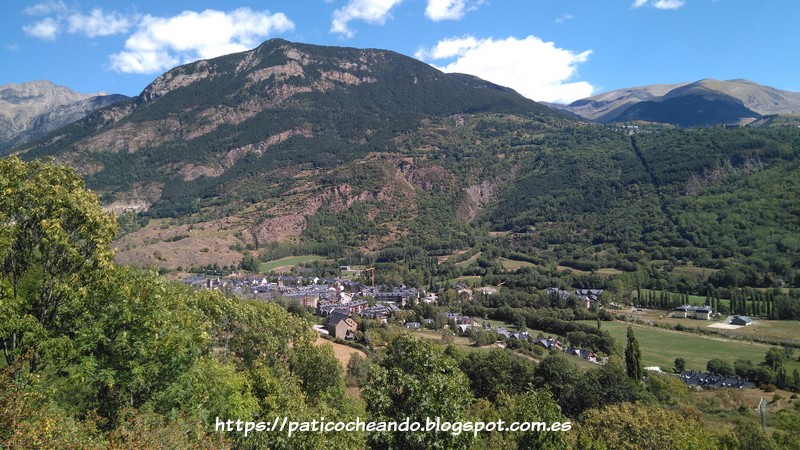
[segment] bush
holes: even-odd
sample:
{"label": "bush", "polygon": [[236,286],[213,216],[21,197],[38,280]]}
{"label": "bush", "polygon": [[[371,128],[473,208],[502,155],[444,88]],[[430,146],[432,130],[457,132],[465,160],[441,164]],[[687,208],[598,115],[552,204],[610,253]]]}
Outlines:
{"label": "bush", "polygon": [[764,389],[765,392],[775,392],[777,391],[777,387],[773,384],[770,383],[765,386]]}

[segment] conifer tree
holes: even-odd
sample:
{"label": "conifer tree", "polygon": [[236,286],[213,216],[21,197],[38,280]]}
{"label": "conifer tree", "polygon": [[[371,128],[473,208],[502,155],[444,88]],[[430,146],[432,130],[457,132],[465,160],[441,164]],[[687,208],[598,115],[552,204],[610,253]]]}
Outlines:
{"label": "conifer tree", "polygon": [[625,352],[625,356],[626,370],[628,377],[638,382],[642,381],[643,369],[641,359],[641,354],[638,342],[635,337],[631,326],[629,326],[627,330],[627,344]]}

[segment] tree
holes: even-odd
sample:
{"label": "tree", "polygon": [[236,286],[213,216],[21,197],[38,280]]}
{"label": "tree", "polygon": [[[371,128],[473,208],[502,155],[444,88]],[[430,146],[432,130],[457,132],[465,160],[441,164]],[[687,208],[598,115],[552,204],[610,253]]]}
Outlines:
{"label": "tree", "polygon": [[331,344],[316,345],[305,341],[302,345],[296,346],[289,359],[291,371],[299,377],[303,390],[312,404],[317,404],[321,402],[326,402],[330,405],[337,406],[345,401],[345,386],[343,376],[343,369],[334,354],[333,348]]}
{"label": "tree", "polygon": [[471,328],[467,333],[469,338],[474,344],[476,347],[480,347],[493,344],[497,341],[497,334],[492,331],[479,328]]}
{"label": "tree", "polygon": [[625,352],[625,360],[627,376],[636,381],[641,381],[643,376],[643,368],[641,360],[641,354],[638,342],[635,337],[631,325],[627,329],[627,344]]}
{"label": "tree", "polygon": [[579,430],[578,443],[580,448],[609,448],[632,449],[644,448],[653,449],[711,449],[724,448],[720,441],[721,436],[710,431],[710,428],[702,424],[699,412],[690,410],[681,411],[637,403],[622,403],[588,411]]}
{"label": "tree", "polygon": [[[562,423],[569,422],[562,414],[561,410],[548,392],[544,390],[531,390],[516,396],[501,394],[496,401],[498,415],[508,423],[515,422],[544,422],[551,424],[557,422]],[[545,431],[513,432],[505,431],[491,433],[506,441],[504,445],[490,445],[494,444],[478,442],[480,448],[550,449],[568,449],[566,438],[567,433],[560,431]],[[487,436],[485,432],[481,437],[491,438],[495,436]]]}
{"label": "tree", "polygon": [[572,399],[571,397],[576,385],[581,378],[582,373],[576,364],[561,353],[553,352],[546,357],[542,361],[534,370],[535,386],[549,389],[556,401],[563,406]]}
{"label": "tree", "polygon": [[715,358],[708,361],[707,366],[707,370],[712,373],[725,376],[735,376],[735,371],[733,367],[729,362],[722,360],[718,358]]}
{"label": "tree", "polygon": [[767,352],[765,355],[765,361],[766,365],[770,367],[774,371],[778,372],[791,357],[792,349],[788,349],[772,347]]}
{"label": "tree", "polygon": [[685,369],[685,361],[684,359],[679,357],[680,358],[676,358],[674,362],[675,372],[679,374],[683,372]]}
{"label": "tree", "polygon": [[673,407],[689,401],[689,394],[687,385],[679,378],[655,372],[648,374],[645,385],[646,390],[655,397],[659,403],[667,407]]}
{"label": "tree", "polygon": [[24,162],[16,157],[0,160],[0,233],[0,282],[10,284],[10,294],[0,288],[0,296],[7,297],[0,309],[0,335],[7,364],[11,364],[16,357],[28,350],[33,351],[29,369],[36,371],[40,366],[43,349],[54,346],[64,350],[64,342],[55,338],[60,332],[74,329],[74,320],[86,310],[81,302],[97,279],[102,279],[112,264],[112,253],[108,246],[117,233],[117,225],[113,217],[102,210],[97,196],[85,189],[84,181],[70,169],[50,162]]}
{"label": "tree", "polygon": [[[372,368],[369,380],[363,392],[368,414],[376,421],[402,421],[406,419],[423,423],[429,418],[439,418],[443,423],[466,420],[466,412],[473,400],[469,387],[469,382],[453,360],[444,354],[431,343],[409,334],[402,334],[389,344],[384,358]],[[472,438],[472,434],[464,433],[457,435],[447,432],[430,431],[415,433],[393,432],[376,432],[369,436],[370,447],[392,449],[467,448]]]}
{"label": "tree", "polygon": [[521,393],[529,389],[533,382],[534,365],[531,361],[506,350],[496,348],[486,352],[471,352],[458,364],[461,369],[470,380],[470,386],[475,396],[494,401],[501,392],[512,394]]}

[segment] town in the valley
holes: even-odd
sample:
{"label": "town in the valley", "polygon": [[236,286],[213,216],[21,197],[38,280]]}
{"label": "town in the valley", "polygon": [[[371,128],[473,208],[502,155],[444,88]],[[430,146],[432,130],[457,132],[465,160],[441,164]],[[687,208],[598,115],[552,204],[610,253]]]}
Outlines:
{"label": "town in the valley", "polygon": [[[541,333],[535,336],[522,329],[515,331],[453,311],[446,311],[444,324],[435,317],[410,317],[405,312],[419,305],[443,306],[438,298],[446,289],[428,292],[412,287],[400,286],[370,285],[354,280],[337,277],[325,278],[300,274],[281,274],[277,275],[263,275],[212,277],[199,275],[185,278],[183,282],[197,289],[221,290],[245,299],[268,301],[282,300],[314,313],[318,320],[313,329],[325,338],[344,343],[354,343],[361,321],[370,320],[385,323],[393,322],[412,332],[424,329],[444,331],[457,336],[469,336],[478,330],[493,332],[496,336],[495,346],[506,348],[508,342],[523,343],[551,352],[555,351],[574,356],[595,364],[606,364],[608,357]],[[753,388],[755,384],[739,377],[694,370],[686,370],[674,375],[689,385],[698,388]],[[572,291],[551,287],[542,291],[548,296],[577,301],[588,309],[602,308],[599,301],[604,289],[579,289]],[[674,308],[671,317],[711,321],[715,314],[711,306],[680,305]],[[490,295],[497,292],[496,288],[471,286],[461,280],[449,287],[457,293],[458,302],[469,302],[477,295]],[[716,325],[734,327],[753,325],[753,320],[746,316],[730,316],[725,324]],[[349,266],[341,266],[340,272],[353,272]],[[646,367],[645,370],[664,372],[658,367]],[[299,273],[313,271],[300,268]]]}

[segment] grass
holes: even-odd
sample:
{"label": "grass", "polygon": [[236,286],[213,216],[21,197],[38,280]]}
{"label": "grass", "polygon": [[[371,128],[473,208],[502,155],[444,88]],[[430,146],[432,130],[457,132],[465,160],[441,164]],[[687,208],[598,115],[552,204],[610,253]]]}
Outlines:
{"label": "grass", "polygon": [[[624,272],[618,269],[612,268],[600,268],[595,270],[593,274],[602,277],[609,277],[615,275],[623,274]],[[577,276],[591,275],[593,272],[576,269],[566,266],[558,265],[556,270],[560,273],[566,272],[568,271],[573,274]]]}
{"label": "grass", "polygon": [[[717,334],[739,339],[762,338],[794,343],[800,343],[800,322],[789,320],[769,320],[756,318],[753,325],[732,330],[716,329]],[[643,312],[637,312],[632,315],[654,323],[667,324],[673,326],[679,324],[687,328],[706,328],[708,325],[719,322],[667,317],[672,311],[658,310],[648,310]]]}
{"label": "grass", "polygon": [[696,280],[702,282],[708,281],[708,277],[718,271],[719,269],[708,268],[695,266],[691,265],[684,265],[682,266],[675,266],[671,272],[676,275],[682,275]]}
{"label": "grass", "polygon": [[535,267],[536,265],[532,263],[525,261],[521,261],[504,258],[499,258],[499,261],[503,268],[508,271],[515,271],[521,268],[528,267]]}
{"label": "grass", "polygon": [[[674,366],[674,360],[679,357],[686,360],[686,369],[705,370],[707,363],[710,359],[717,358],[733,363],[737,359],[751,360],[755,364],[762,362],[770,345],[728,340],[724,338],[705,336],[682,332],[666,330],[650,326],[633,324],[622,322],[602,322],[602,329],[607,331],[616,341],[618,346],[624,347],[627,341],[626,334],[628,325],[633,327],[635,337],[639,343],[642,355],[642,359],[645,366],[659,366],[666,371]],[[795,358],[787,364],[787,372],[791,374],[794,368],[800,368],[800,364]],[[590,325],[596,325],[595,321],[581,321]]]}
{"label": "grass", "polygon": [[336,358],[345,370],[347,369],[347,365],[351,357],[355,354],[359,354],[361,357],[366,358],[366,354],[362,351],[351,347],[324,339],[321,337],[317,337],[315,344],[316,346],[330,344],[332,347]]}
{"label": "grass", "polygon": [[482,281],[482,276],[463,276],[457,278],[451,279],[447,281],[447,285],[452,285],[457,283],[462,282],[470,287],[477,283],[480,288]]}
{"label": "grass", "polygon": [[772,338],[784,341],[791,341],[795,343],[800,343],[800,321],[778,320],[766,320],[756,319],[753,325],[733,330],[724,330],[725,333],[737,336],[749,337],[754,336]]}
{"label": "grass", "polygon": [[456,262],[455,265],[459,267],[467,267],[476,262],[478,259],[482,254],[482,252],[477,253],[466,260],[460,262]]}
{"label": "grass", "polygon": [[273,270],[285,267],[290,269],[292,267],[302,263],[324,259],[323,257],[315,255],[303,255],[299,256],[291,256],[259,264],[259,273],[267,273]]}

